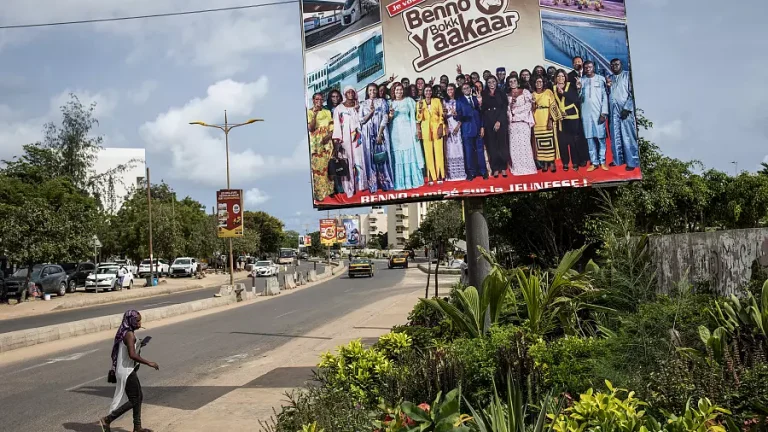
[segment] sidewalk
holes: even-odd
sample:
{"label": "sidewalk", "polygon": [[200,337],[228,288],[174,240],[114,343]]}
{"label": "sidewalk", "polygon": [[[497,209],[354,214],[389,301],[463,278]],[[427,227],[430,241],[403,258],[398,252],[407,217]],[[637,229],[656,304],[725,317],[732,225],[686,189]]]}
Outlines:
{"label": "sidewalk", "polygon": [[[402,283],[403,287],[413,287],[413,291],[375,303],[338,319],[305,335],[295,338],[286,344],[265,354],[259,359],[241,364],[234,364],[229,368],[191,385],[203,391],[215,391],[218,386],[222,396],[210,403],[193,411],[147,405],[143,409],[143,416],[147,425],[158,431],[168,432],[224,430],[260,430],[258,422],[268,420],[273,414],[273,408],[279,412],[285,400],[285,392],[302,386],[305,381],[312,378],[312,370],[317,364],[322,353],[359,338],[367,345],[374,344],[378,337],[389,332],[393,326],[405,323],[408,314],[423,294],[427,276],[416,269],[410,269]],[[457,281],[456,277],[446,276],[441,283],[441,295],[447,295],[451,285]],[[130,428],[130,415],[113,425]]]}
{"label": "sidewalk", "polygon": [[[67,294],[64,298],[53,295],[51,301],[34,300],[14,305],[0,304],[0,322],[4,320],[43,314],[55,311],[72,309],[149,297],[213,287],[228,283],[229,274],[209,274],[203,279],[188,278],[182,279],[162,279],[160,285],[153,287],[143,287],[144,279],[137,279],[132,290],[124,289],[120,291],[110,292],[91,293],[82,291],[82,287],[79,292]],[[248,273],[240,272],[235,275],[241,277],[246,277]]]}

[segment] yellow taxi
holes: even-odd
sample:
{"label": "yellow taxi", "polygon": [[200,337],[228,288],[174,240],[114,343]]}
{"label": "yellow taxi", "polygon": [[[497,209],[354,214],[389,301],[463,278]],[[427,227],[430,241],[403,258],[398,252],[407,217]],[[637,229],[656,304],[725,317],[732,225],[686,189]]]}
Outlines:
{"label": "yellow taxi", "polygon": [[397,267],[404,268],[408,268],[408,253],[404,251],[398,251],[390,254],[388,264],[388,268],[391,269]]}
{"label": "yellow taxi", "polygon": [[348,271],[348,277],[352,278],[356,276],[364,276],[373,277],[374,275],[373,263],[370,259],[364,258],[353,258],[350,263]]}

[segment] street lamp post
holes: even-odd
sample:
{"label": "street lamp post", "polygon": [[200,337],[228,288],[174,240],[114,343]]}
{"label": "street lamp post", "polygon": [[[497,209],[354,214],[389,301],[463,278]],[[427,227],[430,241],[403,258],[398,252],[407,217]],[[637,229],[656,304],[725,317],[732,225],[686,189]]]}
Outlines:
{"label": "street lamp post", "polygon": [[[208,124],[201,121],[190,122],[189,124],[215,128],[222,130],[225,135],[226,157],[226,165],[227,189],[230,189],[230,172],[229,151],[228,134],[234,128],[259,122],[264,121],[263,119],[251,119],[243,123],[235,124],[229,124],[228,121],[227,112],[225,109],[224,114],[224,125],[216,124]],[[228,238],[229,254],[229,262],[230,286],[234,286],[233,246],[232,243],[232,238]]]}

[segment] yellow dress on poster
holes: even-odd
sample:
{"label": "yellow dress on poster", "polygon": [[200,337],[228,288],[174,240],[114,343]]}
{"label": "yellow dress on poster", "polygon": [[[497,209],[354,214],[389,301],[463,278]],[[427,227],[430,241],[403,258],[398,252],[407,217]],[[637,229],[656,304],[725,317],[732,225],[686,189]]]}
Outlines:
{"label": "yellow dress on poster", "polygon": [[[443,141],[444,129],[444,114],[442,104],[439,98],[432,98],[428,104],[426,100],[420,100],[417,109],[417,118],[422,136],[422,140],[425,156],[427,173],[429,181],[436,181],[445,179],[444,145]],[[438,133],[442,130],[443,134]]]}

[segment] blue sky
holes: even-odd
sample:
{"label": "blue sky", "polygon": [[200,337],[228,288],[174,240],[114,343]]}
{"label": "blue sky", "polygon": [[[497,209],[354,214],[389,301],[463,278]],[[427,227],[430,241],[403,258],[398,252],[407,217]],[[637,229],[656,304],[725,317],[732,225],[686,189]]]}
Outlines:
{"label": "blue sky", "polygon": [[[57,111],[69,92],[76,92],[84,102],[98,102],[99,130],[109,147],[145,147],[153,181],[165,180],[181,195],[189,195],[211,207],[216,190],[226,185],[223,137],[214,130],[187,125],[188,121],[222,122],[224,108],[233,122],[259,116],[267,121],[232,131],[230,138],[233,187],[249,190],[246,208],[264,210],[282,218],[291,229],[314,228],[321,214],[312,209],[306,145],[299,6],[295,3],[247,10],[136,21],[0,31],[0,159],[16,155],[23,144],[39,140],[44,121],[58,120]],[[768,114],[764,108],[768,90],[761,77],[768,66],[768,58],[763,47],[768,36],[763,17],[768,8],[763,1],[743,0],[734,8],[721,3],[686,0],[632,0],[627,8],[637,104],[656,125],[647,135],[668,155],[685,159],[698,158],[707,166],[733,172],[735,160],[740,170],[755,170],[763,159],[768,161]],[[90,0],[5,0],[0,24],[17,24],[134,15],[212,7],[209,1],[183,0],[117,2]],[[215,3],[215,7],[246,4],[229,0]]]}

